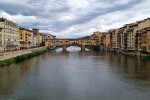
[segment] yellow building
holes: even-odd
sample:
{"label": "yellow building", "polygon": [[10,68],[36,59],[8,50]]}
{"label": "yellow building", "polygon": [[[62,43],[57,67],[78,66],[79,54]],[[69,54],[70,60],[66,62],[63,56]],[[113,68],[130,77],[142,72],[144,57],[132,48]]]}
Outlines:
{"label": "yellow building", "polygon": [[137,21],[138,25],[138,30],[141,30],[150,26],[150,18],[145,19],[140,21]]}
{"label": "yellow building", "polygon": [[149,27],[142,29],[138,32],[140,32],[140,44],[141,50],[142,52],[146,52],[150,53],[150,27]]}
{"label": "yellow building", "polygon": [[99,41],[99,45],[104,45],[102,43],[102,39],[103,33],[98,31],[95,31],[97,32],[93,32],[95,33],[91,35],[90,38],[91,39],[98,39]]}
{"label": "yellow building", "polygon": [[150,37],[149,35],[150,33],[150,18],[149,18],[136,22],[138,23],[139,37],[139,45],[138,43],[139,47],[138,50],[144,52],[149,52],[150,48],[150,41],[149,43],[150,39],[149,41]]}
{"label": "yellow building", "polygon": [[20,47],[20,49],[23,49],[30,48],[32,43],[32,34],[31,36],[32,32],[32,31],[28,29],[24,28],[21,28],[20,26],[19,33]]}
{"label": "yellow building", "polygon": [[13,22],[3,18],[0,18],[0,52],[9,51],[11,51],[19,49],[18,45],[19,45],[18,39],[19,35],[19,28],[17,24]]}

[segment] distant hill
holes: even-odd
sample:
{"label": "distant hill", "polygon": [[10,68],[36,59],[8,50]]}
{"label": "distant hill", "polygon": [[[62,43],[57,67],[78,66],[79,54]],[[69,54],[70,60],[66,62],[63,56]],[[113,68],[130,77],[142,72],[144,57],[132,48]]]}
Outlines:
{"label": "distant hill", "polygon": [[79,39],[89,39],[91,37],[89,36],[84,36],[86,37],[78,38]]}

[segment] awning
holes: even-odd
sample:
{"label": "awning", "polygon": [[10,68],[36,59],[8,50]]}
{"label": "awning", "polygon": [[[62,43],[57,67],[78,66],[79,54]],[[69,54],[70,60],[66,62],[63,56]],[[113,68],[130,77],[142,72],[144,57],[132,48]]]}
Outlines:
{"label": "awning", "polygon": [[8,41],[10,42],[6,42],[6,47],[17,47],[19,44],[19,42],[15,41],[14,42]]}

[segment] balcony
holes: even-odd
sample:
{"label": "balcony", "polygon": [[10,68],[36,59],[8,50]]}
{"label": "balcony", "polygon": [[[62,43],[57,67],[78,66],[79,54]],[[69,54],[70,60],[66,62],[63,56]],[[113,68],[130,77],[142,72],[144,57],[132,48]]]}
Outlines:
{"label": "balcony", "polygon": [[7,41],[6,43],[6,47],[17,47],[19,44],[19,42],[15,41],[17,42],[13,41],[15,42]]}
{"label": "balcony", "polygon": [[146,28],[140,30],[139,32],[142,34],[147,32],[150,31],[150,27],[146,27]]}

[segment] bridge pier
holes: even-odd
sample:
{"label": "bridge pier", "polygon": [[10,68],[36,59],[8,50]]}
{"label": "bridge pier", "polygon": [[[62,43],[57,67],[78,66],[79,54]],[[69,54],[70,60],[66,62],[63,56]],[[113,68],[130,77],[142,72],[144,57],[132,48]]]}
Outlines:
{"label": "bridge pier", "polygon": [[81,47],[81,51],[85,51],[85,45],[82,45]]}
{"label": "bridge pier", "polygon": [[67,46],[65,44],[63,47],[63,51],[66,51]]}

